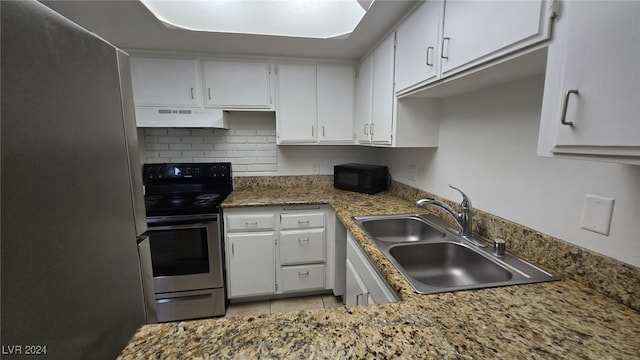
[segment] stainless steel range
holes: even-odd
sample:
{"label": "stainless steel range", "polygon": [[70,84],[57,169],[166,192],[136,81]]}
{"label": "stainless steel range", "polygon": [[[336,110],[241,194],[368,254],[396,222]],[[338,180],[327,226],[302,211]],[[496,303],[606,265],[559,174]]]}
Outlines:
{"label": "stainless steel range", "polygon": [[[155,312],[157,321],[162,322],[225,315],[225,289],[224,285],[221,231],[219,222],[220,216],[220,204],[232,190],[231,163],[172,163],[170,164],[146,164],[143,168],[143,179],[145,187],[145,202],[151,258],[150,259],[154,289],[154,295],[146,294],[149,312]],[[147,317],[152,321],[154,313]],[[146,273],[147,279],[152,277]]]}

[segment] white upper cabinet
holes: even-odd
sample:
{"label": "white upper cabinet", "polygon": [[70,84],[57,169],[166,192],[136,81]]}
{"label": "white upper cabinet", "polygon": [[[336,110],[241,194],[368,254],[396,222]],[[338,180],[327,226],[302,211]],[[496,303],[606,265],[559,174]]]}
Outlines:
{"label": "white upper cabinet", "polygon": [[201,107],[200,83],[197,59],[146,58],[142,57],[130,57],[132,77],[132,82],[135,106],[165,106],[188,107]]}
{"label": "white upper cabinet", "polygon": [[282,63],[277,65],[277,101],[276,118],[278,131],[277,138],[278,144],[304,144],[331,143],[335,144],[354,143],[354,123],[355,79],[354,68],[348,65],[301,63]]}
{"label": "white upper cabinet", "polygon": [[315,143],[317,139],[317,97],[316,64],[298,64],[286,63],[277,65],[277,105],[276,116],[278,131],[277,142],[281,144],[292,143]]}
{"label": "white upper cabinet", "polygon": [[203,64],[204,74],[205,106],[241,109],[273,109],[270,83],[270,64],[266,62],[205,60]]}
{"label": "white upper cabinet", "polygon": [[397,95],[428,98],[443,98],[512,80],[544,72],[544,60],[539,51],[551,35],[551,20],[558,6],[558,0],[529,0],[507,1],[481,0],[426,0],[396,28],[397,39],[395,77]]}
{"label": "white upper cabinet", "polygon": [[438,145],[440,100],[416,98],[398,99],[394,93],[394,79],[395,35],[391,34],[361,63],[357,82],[356,105],[357,122],[356,131],[357,137],[360,144],[379,146],[404,147],[434,147]]}
{"label": "white upper cabinet", "polygon": [[373,60],[373,55],[370,55],[360,64],[356,81],[356,98],[355,102],[356,126],[356,135],[357,139],[360,144],[367,144],[371,143],[371,136],[369,130],[371,122],[372,100]]}
{"label": "white upper cabinet", "polygon": [[539,0],[507,1],[466,0],[462,1],[446,1],[443,35],[441,48],[442,70],[442,78],[510,53],[549,38],[550,30],[550,9],[547,1]]}
{"label": "white upper cabinet", "polygon": [[438,79],[440,70],[440,49],[444,1],[426,0],[396,29],[397,42],[396,47],[396,60],[395,71],[396,93],[400,94],[406,90],[424,85]]}
{"label": "white upper cabinet", "polygon": [[395,47],[395,33],[391,33],[374,51],[373,56],[372,89],[372,104],[371,123],[369,129],[372,143],[385,144],[392,144],[393,119],[394,89],[394,69]]}
{"label": "white upper cabinet", "polygon": [[579,2],[568,1],[563,3],[561,15],[554,29],[554,37],[549,46],[547,68],[542,110],[538,154],[544,156],[557,156],[635,164],[640,164],[640,1]]}
{"label": "white upper cabinet", "polygon": [[333,65],[318,64],[317,68],[318,112],[318,141],[336,143],[341,142],[354,143],[355,89],[355,75],[353,66]]}

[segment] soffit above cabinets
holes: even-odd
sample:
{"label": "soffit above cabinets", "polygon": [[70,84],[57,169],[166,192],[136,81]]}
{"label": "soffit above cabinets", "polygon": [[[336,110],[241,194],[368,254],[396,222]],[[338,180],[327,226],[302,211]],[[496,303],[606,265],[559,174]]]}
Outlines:
{"label": "soffit above cabinets", "polygon": [[[119,48],[158,51],[209,53],[253,56],[292,57],[326,59],[358,60],[383,37],[409,12],[421,1],[403,0],[386,1],[380,0],[372,2],[365,15],[353,32],[346,37],[322,39],[228,33],[212,33],[187,30],[169,29],[153,16],[149,10],[139,1],[50,1],[41,1],[49,7],[88,30],[97,34]],[[368,5],[363,0],[362,5]]]}

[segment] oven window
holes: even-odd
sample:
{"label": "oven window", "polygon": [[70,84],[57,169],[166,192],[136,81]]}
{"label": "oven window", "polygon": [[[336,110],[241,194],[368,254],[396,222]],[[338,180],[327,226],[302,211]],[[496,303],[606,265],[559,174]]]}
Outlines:
{"label": "oven window", "polygon": [[207,242],[207,234],[205,228],[197,228],[195,229],[186,229],[166,230],[149,232],[153,274],[154,277],[159,276],[166,276],[185,275],[205,273],[209,273],[209,264]]}

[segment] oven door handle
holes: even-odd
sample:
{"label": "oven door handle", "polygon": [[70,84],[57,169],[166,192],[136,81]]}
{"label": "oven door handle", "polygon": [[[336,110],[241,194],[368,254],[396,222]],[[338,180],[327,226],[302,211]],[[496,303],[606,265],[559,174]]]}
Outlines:
{"label": "oven door handle", "polygon": [[180,224],[170,225],[156,226],[152,226],[148,228],[148,231],[165,230],[169,230],[190,229],[194,229],[206,227],[208,224],[217,223],[217,219],[211,221],[194,223],[192,224]]}

